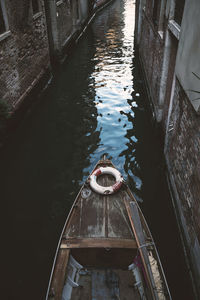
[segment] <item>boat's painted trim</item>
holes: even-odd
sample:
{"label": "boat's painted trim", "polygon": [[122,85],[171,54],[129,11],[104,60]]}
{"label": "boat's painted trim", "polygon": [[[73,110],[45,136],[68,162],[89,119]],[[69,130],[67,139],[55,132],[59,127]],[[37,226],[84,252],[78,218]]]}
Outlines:
{"label": "boat's painted trim", "polygon": [[[144,228],[148,234],[149,238],[150,237],[156,256],[157,261],[158,259],[159,268],[160,266],[160,271],[162,275],[164,282],[168,295],[168,299],[171,300],[172,300],[171,294],[169,289],[165,274],[163,269],[159,254],[153,239],[151,232],[144,216],[140,207],[137,202],[133,196],[133,195],[129,187],[127,185],[127,191],[129,195],[133,202],[135,202],[137,206],[140,216],[142,224],[144,227]],[[125,204],[127,211],[130,211],[130,209],[128,201],[125,201]]]}

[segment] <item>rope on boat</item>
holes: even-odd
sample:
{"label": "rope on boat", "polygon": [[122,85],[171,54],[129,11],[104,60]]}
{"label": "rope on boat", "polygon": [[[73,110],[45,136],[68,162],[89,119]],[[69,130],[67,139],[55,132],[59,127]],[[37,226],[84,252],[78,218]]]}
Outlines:
{"label": "rope on boat", "polygon": [[155,243],[153,242],[149,242],[151,243],[146,243],[139,246],[138,248],[140,249],[144,247],[153,246],[155,246]]}

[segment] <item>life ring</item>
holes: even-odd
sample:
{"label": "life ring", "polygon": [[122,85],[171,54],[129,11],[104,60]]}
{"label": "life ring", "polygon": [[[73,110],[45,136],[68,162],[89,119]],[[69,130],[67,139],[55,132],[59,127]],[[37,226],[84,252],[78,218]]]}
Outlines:
{"label": "life ring", "polygon": [[[118,191],[120,188],[123,182],[123,178],[120,172],[114,168],[112,167],[100,167],[93,172],[90,177],[90,185],[92,189],[93,190],[98,193],[101,194],[112,194]],[[114,185],[105,187],[102,186],[97,183],[97,177],[101,175],[102,174],[109,174],[115,177],[116,182]]]}

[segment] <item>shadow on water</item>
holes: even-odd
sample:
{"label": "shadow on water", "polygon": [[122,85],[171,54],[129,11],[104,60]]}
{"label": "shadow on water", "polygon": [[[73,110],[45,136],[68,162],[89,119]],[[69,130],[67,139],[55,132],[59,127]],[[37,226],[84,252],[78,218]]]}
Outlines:
{"label": "shadow on water", "polygon": [[94,68],[94,63],[91,59],[94,54],[95,49],[92,44],[88,45],[88,39],[92,40],[91,32],[87,35],[71,58],[62,68],[56,76],[51,86],[42,98],[39,104],[30,112],[26,116],[10,142],[1,154],[1,166],[0,177],[2,205],[1,210],[1,220],[4,226],[5,240],[5,250],[3,255],[6,259],[5,264],[4,289],[5,299],[44,299],[52,263],[57,243],[65,218],[80,187],[80,183],[83,177],[83,169],[90,164],[88,157],[98,146],[100,133],[97,129],[97,111],[94,104],[95,90],[93,86],[93,80],[90,75]]}
{"label": "shadow on water", "polygon": [[113,162],[127,180],[147,219],[158,247],[172,293],[173,299],[193,299],[185,265],[165,176],[165,168],[159,137],[152,121],[142,75],[140,71],[137,52],[134,58],[133,37],[134,25],[134,5],[132,0],[116,1],[99,14],[68,60],[54,77],[52,84],[41,98],[39,103],[27,114],[11,140],[1,153],[0,161],[1,219],[4,233],[2,250],[4,282],[3,299],[44,299],[57,242],[66,216],[81,185],[103,153],[108,153]]}

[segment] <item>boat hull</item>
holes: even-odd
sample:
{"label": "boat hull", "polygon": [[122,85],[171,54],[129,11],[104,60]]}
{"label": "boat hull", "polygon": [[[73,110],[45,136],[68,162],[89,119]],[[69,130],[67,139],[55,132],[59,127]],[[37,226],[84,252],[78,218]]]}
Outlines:
{"label": "boat hull", "polygon": [[[58,246],[49,285],[46,299],[58,300],[63,299],[78,299],[77,293],[79,284],[74,281],[76,275],[80,279],[81,270],[89,270],[90,274],[90,299],[96,299],[92,288],[97,270],[103,270],[102,277],[105,272],[111,272],[114,277],[119,279],[118,289],[121,284],[121,292],[116,292],[116,296],[111,295],[111,298],[105,299],[119,299],[122,289],[124,299],[129,299],[129,293],[135,294],[134,299],[139,299],[143,297],[142,293],[146,295],[144,299],[170,299],[170,294],[164,274],[153,239],[141,211],[128,186],[124,183],[118,191],[110,195],[106,195],[99,194],[93,191],[90,186],[90,176],[82,187],[74,203],[66,221]],[[133,265],[137,267],[142,281],[142,291],[136,287],[136,275],[134,275],[133,269],[128,270],[138,255],[140,256],[141,266]],[[115,183],[115,179],[110,174],[104,174],[98,177],[98,184],[104,186],[111,186]],[[101,159],[98,163],[93,171],[99,168],[106,167],[114,167],[111,161],[106,159]],[[127,273],[131,282],[125,287]],[[69,276],[69,269],[70,265],[73,270],[74,274]],[[133,216],[132,204],[136,206],[135,216]],[[141,240],[137,237],[142,234],[143,245],[140,244]],[[133,222],[138,218],[139,227]],[[122,274],[124,271],[124,277],[122,281]],[[140,228],[140,233],[135,229]],[[75,267],[80,264],[80,269]],[[72,260],[76,262],[74,267]],[[154,263],[154,271],[151,270]],[[162,292],[154,292],[157,289]]]}

